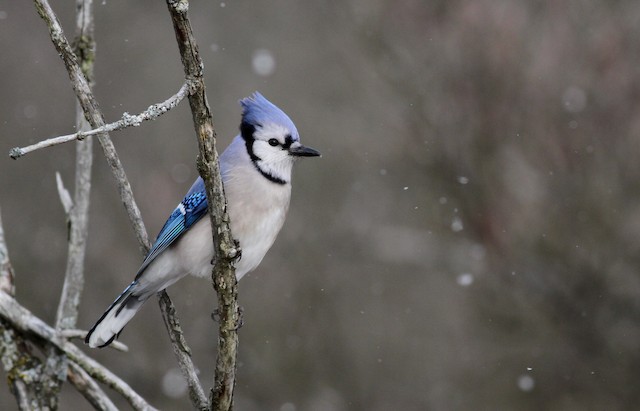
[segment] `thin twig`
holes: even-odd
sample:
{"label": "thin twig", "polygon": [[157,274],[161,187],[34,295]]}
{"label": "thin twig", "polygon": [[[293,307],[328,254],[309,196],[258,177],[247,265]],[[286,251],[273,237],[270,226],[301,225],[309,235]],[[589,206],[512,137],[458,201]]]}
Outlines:
{"label": "thin twig", "polygon": [[2,365],[7,375],[7,381],[10,390],[16,399],[19,411],[28,411],[36,408],[39,404],[39,397],[34,392],[38,376],[34,369],[38,367],[37,358],[29,355],[25,350],[25,343],[23,337],[12,328],[10,323],[0,317],[0,356],[2,359]]}
{"label": "thin twig", "polygon": [[[74,329],[63,329],[58,331],[60,336],[70,340],[73,339],[77,339],[84,340],[88,332],[86,330]],[[116,340],[111,343],[108,348],[123,352],[128,352],[129,350],[127,345],[123,343]]]}
{"label": "thin twig", "polygon": [[232,236],[226,206],[226,201],[218,161],[218,156],[215,146],[215,129],[206,96],[203,75],[203,63],[199,55],[196,41],[187,15],[189,4],[187,0],[167,0],[168,9],[171,16],[186,78],[192,80],[197,87],[196,91],[188,96],[199,147],[198,169],[206,185],[209,213],[212,227],[215,258],[216,263],[212,271],[212,281],[218,296],[219,329],[218,350],[213,387],[210,394],[210,408],[214,410],[231,410],[233,403],[233,393],[235,385],[238,338],[237,329],[240,322],[240,313],[237,300],[237,283],[233,261],[239,253]]}
{"label": "thin twig", "polygon": [[[92,146],[92,140],[76,142],[76,166],[74,199],[67,212],[69,225],[67,264],[64,283],[56,317],[56,329],[59,330],[76,327],[78,312],[78,308],[84,286],[84,265],[88,232],[88,218],[91,186],[91,170],[93,161]],[[95,52],[93,11],[93,0],[76,0],[76,26],[75,49],[85,78],[91,87],[93,80],[93,65]],[[90,127],[79,104],[76,104],[76,128],[82,132]],[[60,187],[61,179],[57,173]]]}
{"label": "thin twig", "polygon": [[175,321],[175,307],[165,290],[159,296],[159,302],[164,321],[170,337],[174,353],[178,361],[181,370],[187,382],[189,390],[189,395],[194,408],[200,410],[208,410],[208,400],[200,383],[191,355],[191,351],[187,344],[181,327],[179,323]]}
{"label": "thin twig", "polygon": [[73,384],[76,389],[96,410],[107,411],[117,411],[118,409],[104,392],[92,378],[79,366],[71,361],[68,368],[67,377],[70,383]]}
{"label": "thin twig", "polygon": [[27,387],[24,381],[19,380],[15,380],[10,383],[11,387],[10,387],[14,395],[17,399],[18,405],[19,410],[24,411],[29,411],[33,408],[29,401],[29,396]]}
{"label": "thin twig", "polygon": [[[87,355],[72,343],[59,335],[55,330],[18,303],[15,299],[4,292],[0,292],[0,317],[11,324],[14,329],[22,333],[32,334],[39,337],[41,344],[46,345],[51,344],[63,352],[69,359],[77,364],[95,379],[109,386],[125,398],[135,410],[152,410],[156,409],[150,405],[125,382],[102,365]],[[31,340],[37,343],[38,339]]]}
{"label": "thin twig", "polygon": [[13,267],[12,267],[9,258],[8,250],[4,233],[1,215],[0,212],[0,290],[12,296],[13,296],[15,292]]}
{"label": "thin twig", "polygon": [[73,201],[69,192],[64,185],[62,178],[59,172],[56,172],[56,184],[58,193],[64,210],[67,218],[73,206]]}
{"label": "thin twig", "polygon": [[[102,113],[78,62],[55,14],[47,0],[34,0],[37,11],[47,25],[53,43],[64,63],[69,75],[70,81],[87,120],[94,129],[103,127],[105,123]],[[105,156],[118,185],[120,195],[143,252],[149,248],[149,241],[140,212],[133,196],[132,190],[114,146],[107,133],[98,133],[98,139],[102,147]]]}
{"label": "thin twig", "polygon": [[132,115],[126,112],[122,114],[121,119],[92,130],[79,132],[72,134],[61,136],[53,137],[25,147],[15,147],[10,150],[10,154],[11,158],[16,159],[37,150],[54,146],[76,140],[82,140],[94,135],[107,132],[117,131],[125,128],[140,126],[143,121],[154,120],[175,107],[189,94],[191,87],[190,83],[186,82],[178,91],[178,92],[163,102],[152,105],[142,112],[136,115]]}
{"label": "thin twig", "polygon": [[[88,231],[88,217],[91,182],[92,146],[91,141],[77,142],[76,165],[75,194],[67,213],[68,217],[68,250],[66,272],[56,319],[56,329],[75,328],[77,321],[79,304],[84,286],[84,264]],[[65,198],[61,177],[57,175],[61,198]]]}
{"label": "thin twig", "polygon": [[[71,83],[85,116],[93,128],[98,128],[105,125],[104,119],[96,101],[71,49],[58,20],[47,0],[34,0],[39,14],[47,24],[53,44],[61,57],[69,74]],[[111,169],[118,184],[121,198],[139,242],[141,251],[146,254],[150,246],[148,236],[138,208],[135,202],[131,188],[118,156],[107,133],[99,133],[98,138]],[[63,350],[71,359],[79,364],[93,377],[107,384],[123,395],[126,395],[137,404],[143,404],[143,409],[149,407],[143,399],[116,376],[80,351],[73,345],[65,341],[64,347],[68,350]],[[122,383],[130,390],[122,390]],[[54,335],[49,337],[53,339],[58,337]]]}
{"label": "thin twig", "polygon": [[[60,54],[68,70],[71,82],[84,112],[92,127],[99,128],[105,125],[102,115],[85,79],[82,75],[74,55],[70,48],[57,19],[47,0],[34,0],[39,13],[48,25],[53,43]],[[142,253],[146,254],[150,246],[148,236],[124,171],[110,139],[106,133],[98,133],[98,138],[119,186],[121,198],[129,215],[130,220],[139,242]],[[181,93],[193,92],[194,86],[188,81],[181,89]],[[166,313],[174,317],[172,321],[179,322],[174,313]],[[181,363],[181,369],[187,365]]]}
{"label": "thin twig", "polygon": [[[43,381],[52,381],[43,374],[42,363],[38,357],[31,354],[24,336],[16,331],[10,321],[0,317],[0,355],[2,365],[6,373],[9,387],[17,402],[18,408],[25,411],[47,407],[55,404],[56,399],[50,400],[48,387],[43,386]],[[1,218],[0,219],[0,294],[5,295],[9,298],[13,297],[15,291],[13,270],[10,263]]]}
{"label": "thin twig", "polygon": [[[61,177],[57,173],[58,188],[67,214],[68,230],[68,247],[66,271],[60,299],[56,316],[55,329],[59,331],[63,329],[76,327],[79,306],[84,286],[84,266],[88,228],[88,218],[91,183],[91,170],[93,161],[92,140],[76,142],[76,164],[74,200],[70,201],[70,196],[63,185]],[[81,66],[84,77],[91,88],[93,75],[93,64],[95,52],[95,44],[93,38],[93,27],[92,0],[76,0],[76,23],[75,52]],[[66,356],[53,346],[46,347],[47,357],[42,377],[49,380],[48,388],[57,403],[59,390],[69,374],[69,362]],[[76,130],[83,131],[90,128],[80,105],[76,102]]]}

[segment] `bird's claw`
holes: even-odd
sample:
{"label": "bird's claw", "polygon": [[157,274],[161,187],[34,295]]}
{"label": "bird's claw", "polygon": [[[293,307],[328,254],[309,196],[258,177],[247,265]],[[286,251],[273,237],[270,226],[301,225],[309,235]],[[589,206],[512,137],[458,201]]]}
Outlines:
{"label": "bird's claw", "polygon": [[242,306],[238,305],[238,308],[236,324],[235,330],[238,331],[244,324],[244,309]]}
{"label": "bird's claw", "polygon": [[239,240],[235,239],[234,240],[233,239],[234,243],[235,250],[234,248],[234,253],[233,257],[232,257],[235,262],[239,262],[241,260],[242,256],[242,249],[241,249]]}

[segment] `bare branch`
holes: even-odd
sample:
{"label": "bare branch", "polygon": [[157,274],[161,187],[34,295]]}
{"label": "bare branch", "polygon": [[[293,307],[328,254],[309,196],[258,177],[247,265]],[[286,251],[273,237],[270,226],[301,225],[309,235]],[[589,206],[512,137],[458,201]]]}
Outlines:
{"label": "bare branch", "polygon": [[211,409],[220,410],[231,410],[233,403],[233,393],[235,385],[237,351],[238,343],[237,327],[240,322],[240,314],[237,298],[237,283],[233,261],[239,253],[232,236],[226,206],[226,200],[218,163],[218,156],[215,146],[215,129],[206,96],[203,75],[203,63],[200,57],[187,14],[189,6],[188,0],[166,0],[172,20],[186,77],[192,80],[197,87],[196,91],[188,96],[199,145],[198,169],[206,185],[210,219],[212,228],[216,264],[213,269],[212,278],[218,298],[218,311],[220,316],[218,346],[214,383],[210,397]]}
{"label": "bare branch", "polygon": [[177,359],[181,370],[187,382],[191,401],[195,408],[199,410],[208,410],[208,400],[202,388],[194,365],[192,361],[191,350],[187,345],[180,324],[175,321],[175,308],[166,291],[162,291],[159,295],[159,303],[165,324],[169,333],[174,353]]}
{"label": "bare branch", "polygon": [[[0,355],[3,367],[7,374],[10,388],[16,399],[20,410],[26,410],[52,408],[57,407],[57,391],[59,384],[57,376],[46,374],[45,367],[37,356],[32,355],[24,337],[17,332],[9,321],[0,317]],[[14,275],[9,259],[1,219],[0,220],[0,293],[11,299],[15,290],[13,280]]]}
{"label": "bare branch", "polygon": [[[62,58],[69,73],[71,82],[86,117],[92,127],[99,128],[104,126],[104,120],[86,80],[82,74],[75,57],[69,46],[58,21],[47,0],[34,0],[39,13],[49,27],[51,39]],[[147,233],[131,191],[130,185],[111,141],[106,133],[98,133],[98,138],[119,186],[120,194],[139,242],[141,250],[145,255],[150,247]],[[191,83],[187,82],[185,87],[181,88],[181,93],[192,92],[193,88]],[[173,321],[178,321],[174,313],[166,313],[174,317]],[[181,364],[181,368],[187,365]]]}
{"label": "bare branch", "polygon": [[[91,170],[93,161],[92,146],[92,140],[76,142],[76,164],[74,201],[68,211],[69,233],[67,263],[64,283],[56,317],[56,329],[75,328],[77,323],[78,309],[84,285],[84,265],[88,230],[90,193],[91,189]],[[93,0],[76,0],[76,28],[75,49],[85,77],[91,86],[93,74],[93,66],[95,50],[95,43],[93,38],[94,28],[93,14],[92,10]],[[76,103],[76,126],[79,131],[89,130],[90,126],[86,120],[80,105]]]}
{"label": "bare branch", "polygon": [[[47,24],[53,44],[64,62],[69,74],[70,80],[86,119],[95,130],[91,135],[97,134],[105,155],[119,186],[120,194],[143,252],[149,249],[149,240],[124,171],[110,139],[107,134],[104,119],[93,96],[88,82],[73,53],[57,19],[47,0],[34,0],[39,14]],[[35,317],[6,294],[0,293],[0,314],[12,323],[12,327],[34,334],[43,340],[43,350],[48,345],[47,341],[63,352],[69,360],[75,362],[96,379],[108,385],[127,398],[135,409],[153,409],[140,397],[116,376],[79,350],[43,322]],[[114,127],[134,126],[147,119],[155,118],[174,106],[196,88],[188,80],[177,95],[160,105],[152,106],[138,118],[125,114],[120,122]],[[191,387],[198,401],[203,402],[204,394],[196,378]],[[167,309],[167,322],[179,326],[173,310]],[[182,369],[195,374],[193,364],[179,359]],[[34,148],[12,150],[12,156],[16,157],[34,149]],[[68,140],[85,138],[89,133],[80,131],[75,137]],[[54,144],[63,142],[66,137],[53,139]],[[189,352],[183,338],[181,339],[182,348]],[[59,322],[66,317],[63,313],[58,316]],[[86,15],[79,13],[78,19],[85,19]],[[51,141],[43,142],[43,146],[50,146]],[[82,36],[81,41],[87,40]],[[63,303],[67,298],[63,298]]]}
{"label": "bare branch", "polygon": [[[58,190],[67,214],[68,230],[68,247],[66,273],[56,317],[55,330],[76,327],[79,306],[84,286],[84,265],[88,227],[88,215],[91,184],[91,170],[93,161],[92,140],[78,141],[76,145],[76,164],[74,200],[72,202],[68,192],[63,186],[61,177],[57,173]],[[93,29],[92,0],[76,0],[76,32],[75,47],[85,78],[91,87],[95,46],[93,39]],[[55,347],[48,345],[45,349],[47,356],[42,375],[51,398],[51,402],[57,406],[59,392],[69,373],[69,359]],[[80,105],[76,103],[76,130],[83,131],[90,128],[84,116]]]}
{"label": "bare branch", "polygon": [[120,120],[113,122],[92,130],[79,132],[72,134],[50,138],[25,147],[15,147],[10,150],[10,155],[14,160],[36,150],[54,146],[76,140],[83,140],[90,136],[102,133],[116,131],[126,128],[139,126],[145,121],[154,120],[177,106],[190,92],[191,86],[187,81],[178,91],[178,92],[165,101],[150,106],[144,111],[136,115],[132,115],[126,112],[122,116]]}
{"label": "bare branch", "polygon": [[[46,23],[53,43],[63,61],[68,72],[71,83],[86,118],[92,128],[98,128],[105,125],[105,121],[91,90],[88,82],[81,69],[58,20],[47,0],[34,0],[38,13]],[[142,251],[146,251],[149,247],[149,241],[139,209],[135,201],[130,185],[112,142],[107,133],[99,133],[98,138],[105,156],[118,185],[121,198],[133,226]]]}
{"label": "bare branch", "polygon": [[69,192],[64,185],[60,173],[56,171],[56,184],[58,192],[61,202],[66,214],[68,215],[73,206],[73,201]]}
{"label": "bare branch", "polygon": [[80,367],[77,364],[73,363],[69,363],[67,377],[69,381],[78,391],[95,409],[105,411],[117,411],[118,409],[104,392],[92,378]]}
{"label": "bare branch", "polygon": [[13,270],[9,259],[8,250],[5,239],[1,215],[0,212],[0,290],[12,296],[14,295],[15,291]]}
{"label": "bare branch", "polygon": [[6,293],[0,291],[0,316],[16,330],[22,333],[31,334],[39,338],[31,341],[45,345],[52,344],[66,355],[70,361],[74,362],[84,369],[89,375],[113,389],[125,398],[135,410],[152,410],[156,409],[150,405],[125,382],[102,365],[82,352],[79,348],[62,337],[51,327],[34,315]]}
{"label": "bare branch", "polygon": [[25,342],[21,335],[14,330],[8,322],[0,317],[0,355],[3,367],[7,374],[7,380],[9,387],[17,402],[18,408],[22,411],[28,411],[34,409],[40,409],[42,405],[42,396],[38,393],[41,365],[37,357],[33,356],[27,351]]}
{"label": "bare branch", "polygon": [[[59,335],[67,339],[77,339],[84,340],[88,332],[86,330],[74,329],[63,329],[59,331]],[[108,348],[123,352],[128,352],[129,350],[127,345],[123,343],[116,340],[111,343]]]}
{"label": "bare branch", "polygon": [[28,411],[32,409],[32,405],[29,401],[29,396],[26,384],[21,380],[16,380],[10,383],[11,387],[10,387],[14,395],[17,399],[19,410],[23,411]]}

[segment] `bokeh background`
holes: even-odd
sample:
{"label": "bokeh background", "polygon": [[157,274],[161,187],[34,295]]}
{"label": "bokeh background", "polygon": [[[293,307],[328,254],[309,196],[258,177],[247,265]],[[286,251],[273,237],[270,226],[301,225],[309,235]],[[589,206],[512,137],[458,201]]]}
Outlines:
{"label": "bokeh background", "polygon": [[[192,22],[205,64],[208,95],[222,148],[236,135],[241,111],[236,100],[258,89],[292,116],[306,144],[321,150],[324,157],[296,165],[291,210],[283,231],[258,270],[241,280],[240,297],[246,323],[241,332],[236,410],[636,410],[640,403],[640,249],[640,5],[637,1],[407,0],[290,1],[255,2],[227,0],[191,3]],[[75,151],[71,144],[37,152],[12,162],[8,149],[74,131],[74,98],[64,69],[31,3],[0,0],[0,206],[17,279],[17,298],[32,311],[52,323],[61,289],[66,255],[66,221],[55,187],[56,170],[72,189]],[[184,78],[165,2],[104,0],[96,3],[97,64],[95,93],[110,122],[126,111],[136,113],[176,92]],[[195,177],[196,142],[187,103],[144,126],[112,134],[151,236],[155,235]],[[86,282],[80,325],[87,329],[134,275],[142,258],[109,171],[96,144]],[[190,408],[156,303],[152,300],[122,333],[130,353],[103,350],[91,352],[159,408],[174,410]],[[210,387],[215,356],[214,292],[206,281],[189,278],[170,288],[205,386]],[[74,30],[74,2],[52,1],[70,37]],[[62,409],[84,409],[88,405],[69,387],[64,391]],[[5,384],[0,387],[0,409],[16,408]]]}

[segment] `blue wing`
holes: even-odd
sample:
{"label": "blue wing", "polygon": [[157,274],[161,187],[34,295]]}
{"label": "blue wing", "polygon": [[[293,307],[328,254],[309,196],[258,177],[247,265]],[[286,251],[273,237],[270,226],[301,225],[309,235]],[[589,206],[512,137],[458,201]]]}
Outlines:
{"label": "blue wing", "polygon": [[172,213],[160,231],[151,249],[145,258],[136,276],[136,279],[140,276],[151,262],[201,218],[207,214],[207,206],[208,206],[204,184],[201,178],[198,178],[182,201]]}

